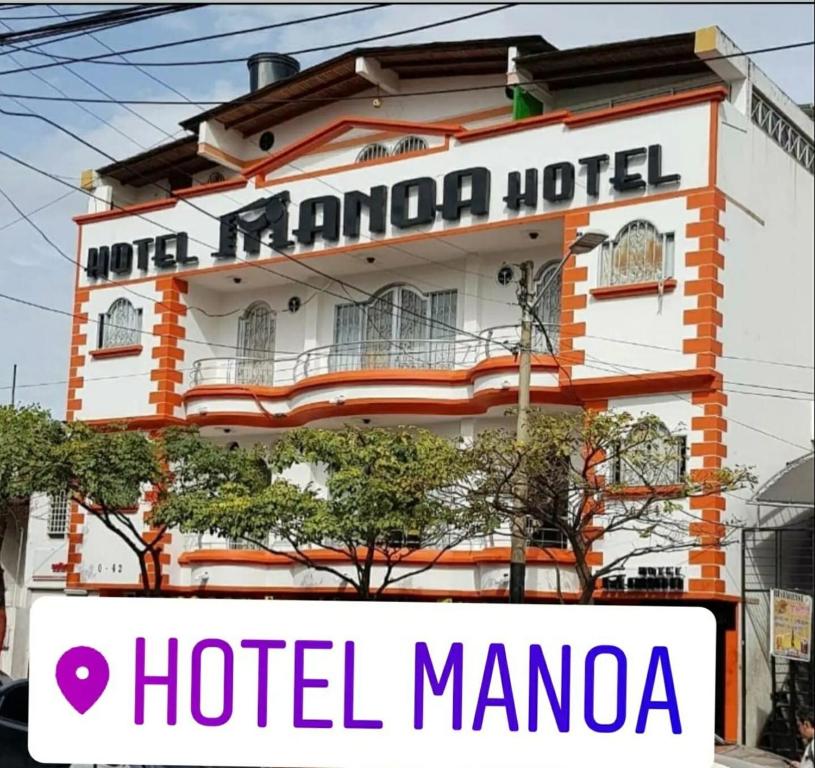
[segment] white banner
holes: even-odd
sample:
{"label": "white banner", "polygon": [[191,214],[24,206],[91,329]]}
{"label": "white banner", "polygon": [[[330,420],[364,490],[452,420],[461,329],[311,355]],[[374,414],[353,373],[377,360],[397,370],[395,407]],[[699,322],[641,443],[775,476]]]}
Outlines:
{"label": "white banner", "polygon": [[31,617],[29,749],[34,758],[43,762],[322,768],[616,768],[710,768],[713,761],[715,654],[715,620],[702,608],[346,602],[54,597],[35,602]]}

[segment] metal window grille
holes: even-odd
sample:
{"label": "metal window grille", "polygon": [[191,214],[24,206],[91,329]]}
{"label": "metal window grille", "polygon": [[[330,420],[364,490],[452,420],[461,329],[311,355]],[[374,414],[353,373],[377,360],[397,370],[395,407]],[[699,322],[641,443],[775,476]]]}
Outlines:
{"label": "metal window grille", "polygon": [[350,304],[337,305],[335,313],[334,348],[331,354],[330,370],[342,370],[384,368],[447,368],[452,366],[455,352],[454,332],[457,310],[457,292],[453,290],[436,292],[424,295],[409,286],[393,286],[382,291],[366,305]]}
{"label": "metal window grille", "polygon": [[142,320],[142,309],[136,309],[127,299],[121,298],[113,302],[107,312],[100,316],[99,329],[99,348],[106,348],[135,345],[140,339]]}
{"label": "metal window grille", "polygon": [[416,136],[407,136],[407,137],[400,139],[393,148],[393,154],[396,155],[406,154],[406,153],[424,150],[428,148],[428,144],[423,138]]}
{"label": "metal window grille", "polygon": [[245,550],[258,551],[262,549],[261,545],[242,539],[235,539],[229,538],[227,541],[227,548],[230,550]]}
{"label": "metal window grille", "polygon": [[360,163],[382,158],[388,156],[389,153],[387,147],[378,143],[373,143],[365,146],[357,155],[356,162]]}
{"label": "metal window grille", "polygon": [[560,263],[556,261],[544,266],[539,273],[534,308],[536,323],[535,337],[533,341],[533,348],[537,350],[548,350],[546,341],[546,337],[538,325],[543,324],[553,348],[552,352],[557,353],[559,342],[559,331],[561,307],[562,272]]}
{"label": "metal window grille", "polygon": [[661,234],[650,222],[641,220],[631,222],[621,229],[614,241],[604,243],[601,252],[600,284],[605,286],[620,285],[644,282],[660,281],[670,277],[673,271],[674,245],[674,233]]}
{"label": "metal window grille", "polygon": [[810,173],[815,173],[815,145],[775,108],[770,103],[762,94],[754,89],[752,95],[751,117],[755,124]]}
{"label": "metal window grille", "polygon": [[60,493],[51,495],[49,499],[49,509],[47,517],[47,535],[52,538],[65,538],[68,528],[68,513],[69,501],[67,491],[61,491]]}
{"label": "metal window grille", "polygon": [[[673,485],[683,482],[686,472],[687,437],[683,435],[673,435],[665,428],[663,435],[657,439],[653,440],[629,456],[618,456],[615,468],[615,480],[618,484],[630,486],[650,485],[650,486]],[[636,436],[631,437],[636,441]]]}
{"label": "metal window grille", "polygon": [[554,518],[568,518],[570,507],[570,477],[571,463],[567,460],[559,460],[554,483],[548,477],[541,485],[532,478],[529,487],[528,500],[538,509],[538,513],[533,515],[529,522],[528,539],[530,545],[543,548],[567,548],[568,542],[562,531],[551,522]]}
{"label": "metal window grille", "polygon": [[239,320],[238,343],[240,358],[236,363],[235,378],[237,384],[273,384],[273,363],[276,325],[274,312],[265,301],[256,301],[248,307]]}

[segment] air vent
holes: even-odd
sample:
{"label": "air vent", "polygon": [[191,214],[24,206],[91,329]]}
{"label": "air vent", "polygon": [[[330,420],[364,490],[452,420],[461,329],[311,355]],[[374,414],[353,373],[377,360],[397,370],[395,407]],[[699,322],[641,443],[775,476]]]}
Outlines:
{"label": "air vent", "polygon": [[426,141],[420,137],[416,136],[408,136],[398,141],[393,150],[393,155],[399,155],[424,150],[428,148],[428,145]]}
{"label": "air vent", "polygon": [[360,163],[382,158],[388,156],[389,153],[387,147],[378,143],[374,143],[366,146],[361,150],[356,159],[356,162]]}

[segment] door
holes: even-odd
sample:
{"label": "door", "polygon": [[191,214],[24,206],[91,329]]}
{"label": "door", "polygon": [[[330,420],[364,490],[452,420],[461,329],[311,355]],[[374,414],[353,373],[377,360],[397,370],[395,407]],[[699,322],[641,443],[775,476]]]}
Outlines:
{"label": "door", "polygon": [[[540,352],[552,352],[557,353],[559,348],[559,331],[561,308],[561,280],[562,270],[560,262],[552,262],[543,267],[539,274],[536,289],[537,294],[534,306],[536,330],[533,339],[533,350]],[[553,350],[548,350],[547,335]],[[541,329],[541,323],[546,331],[545,335]]]}

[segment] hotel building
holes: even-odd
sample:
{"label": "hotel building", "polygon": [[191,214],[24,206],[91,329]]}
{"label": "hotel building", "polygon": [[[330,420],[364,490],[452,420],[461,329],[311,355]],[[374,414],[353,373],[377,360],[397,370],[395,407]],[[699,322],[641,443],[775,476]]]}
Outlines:
{"label": "hotel building", "polygon": [[[301,71],[289,56],[259,55],[250,59],[251,93],[184,121],[185,137],[83,176],[90,209],[77,217],[77,259],[67,416],[101,425],[120,419],[143,431],[187,423],[221,444],[267,442],[291,427],[414,424],[465,440],[487,427],[511,423],[505,413],[518,398],[517,263],[533,260],[537,313],[550,330],[555,355],[537,338],[530,385],[533,405],[552,410],[596,409],[655,413],[679,440],[676,472],[700,473],[727,464],[751,464],[763,482],[811,446],[808,403],[784,397],[784,390],[812,390],[813,166],[812,120],[716,27],[699,31],[560,51],[538,36],[357,49]],[[773,707],[763,629],[743,622],[742,551],[720,543],[728,520],[758,525],[747,491],[690,501],[697,547],[637,561],[597,595],[601,602],[705,605],[718,623],[717,733],[756,742]],[[162,546],[164,582],[167,595],[275,598],[339,595],[336,579],[235,542],[171,532]],[[395,599],[507,600],[508,542],[496,539],[469,542],[429,571],[400,583],[388,593]],[[138,564],[124,545],[93,518],[71,510],[65,558],[67,588],[104,596],[138,590]],[[568,551],[545,539],[527,552],[527,600],[555,600],[557,569],[567,592],[576,588]],[[594,548],[596,563],[632,544],[624,535],[599,539]],[[570,253],[570,245],[586,230],[605,232],[606,242],[586,253]],[[811,511],[789,513],[783,523],[811,528]],[[301,479],[321,483],[319,468],[301,468]],[[141,526],[150,498],[133,514]],[[658,579],[637,582],[640,567]],[[748,671],[761,685],[742,685]]]}

